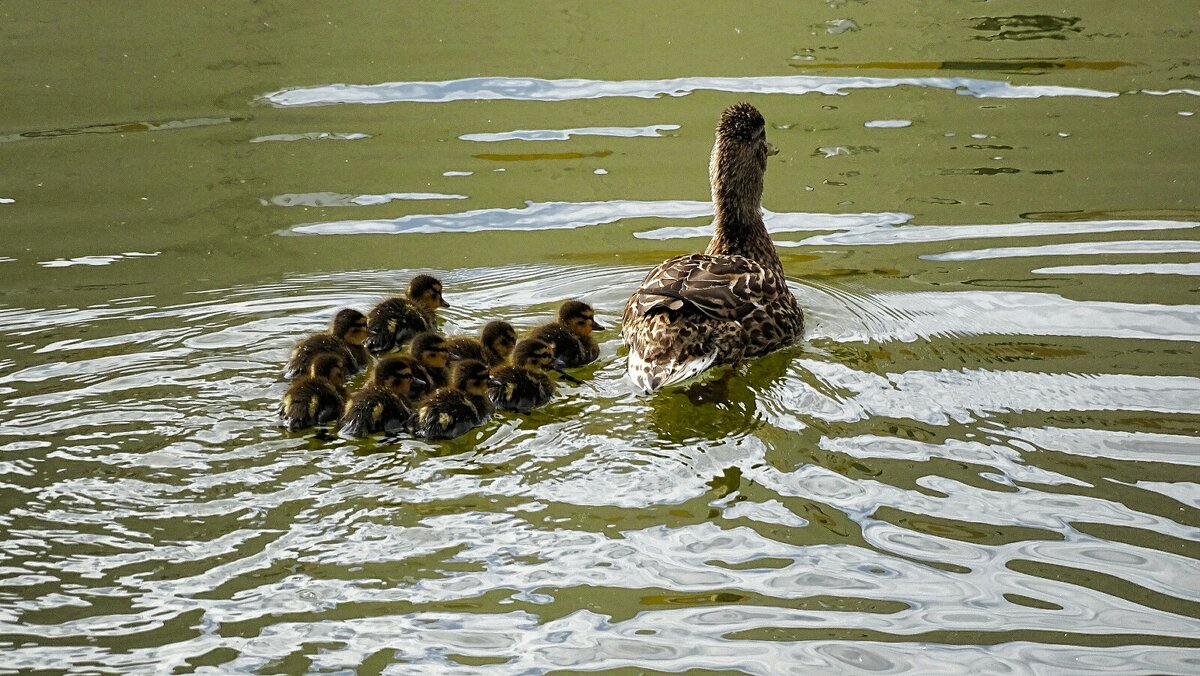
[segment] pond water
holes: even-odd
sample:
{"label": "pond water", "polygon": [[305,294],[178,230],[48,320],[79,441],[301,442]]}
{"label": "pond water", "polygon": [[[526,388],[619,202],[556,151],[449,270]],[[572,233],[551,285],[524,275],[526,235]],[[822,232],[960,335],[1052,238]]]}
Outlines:
{"label": "pond water", "polygon": [[[0,616],[1,671],[474,673],[621,672],[1200,673],[1200,232],[1200,8],[1194,3],[1032,3],[843,0],[663,7],[641,3],[449,5],[365,2],[53,3],[11,0],[0,7],[5,93],[0,120]],[[446,282],[445,331],[470,333],[497,316],[525,329],[549,318],[564,298],[587,299],[604,325],[601,358],[546,407],[526,417],[502,415],[462,439],[431,444],[398,437],[345,441],[317,431],[289,435],[272,424],[288,347],[345,306],[365,309],[424,271]],[[794,290],[810,315],[804,343],[685,387],[640,397],[626,380],[617,322],[625,299],[651,264],[704,246],[711,218],[706,169],[717,115],[738,99],[760,107],[779,153],[769,164],[763,205]]]}

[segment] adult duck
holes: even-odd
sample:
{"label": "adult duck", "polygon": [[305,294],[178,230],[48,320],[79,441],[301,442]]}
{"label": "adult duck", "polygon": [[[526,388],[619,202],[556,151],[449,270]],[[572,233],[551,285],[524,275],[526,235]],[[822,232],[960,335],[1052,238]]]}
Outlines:
{"label": "adult duck", "polygon": [[698,374],[711,367],[757,357],[796,342],[803,334],[803,313],[786,284],[782,264],[763,222],[761,202],[767,158],[779,151],[766,140],[765,122],[759,111],[748,103],[738,103],[725,110],[718,126],[709,169],[716,229],[705,253],[682,255],[665,261],[651,270],[627,302],[622,318],[622,336],[629,349],[627,371],[631,381],[648,394]]}

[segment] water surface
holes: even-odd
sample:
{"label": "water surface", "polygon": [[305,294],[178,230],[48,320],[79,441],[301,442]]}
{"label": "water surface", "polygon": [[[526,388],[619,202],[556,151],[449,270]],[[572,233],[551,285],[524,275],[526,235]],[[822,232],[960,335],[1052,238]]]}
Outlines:
{"label": "water surface", "polygon": [[[609,670],[748,673],[1196,673],[1200,668],[1200,373],[1196,357],[1200,340],[1196,10],[1185,2],[1145,8],[1079,1],[1051,9],[912,0],[710,5],[706,12],[632,4],[461,6],[417,13],[404,5],[361,3],[333,11],[290,2],[60,6],[17,0],[2,9],[9,95],[0,114],[0,216],[9,245],[0,252],[0,632],[6,671],[278,673],[535,673]],[[610,327],[645,270],[667,256],[702,248],[712,229],[706,170],[714,123],[722,108],[744,98],[762,109],[780,154],[771,160],[763,206],[794,291],[810,316],[803,344],[650,398],[637,395],[626,380],[618,330],[603,332],[601,358],[532,416],[501,415],[463,439],[434,444],[399,437],[346,441],[318,431],[287,435],[272,424],[288,347],[346,305],[365,309],[421,272],[440,276],[448,289],[447,333],[471,333],[498,316],[524,329],[548,319],[562,299],[584,297]]]}

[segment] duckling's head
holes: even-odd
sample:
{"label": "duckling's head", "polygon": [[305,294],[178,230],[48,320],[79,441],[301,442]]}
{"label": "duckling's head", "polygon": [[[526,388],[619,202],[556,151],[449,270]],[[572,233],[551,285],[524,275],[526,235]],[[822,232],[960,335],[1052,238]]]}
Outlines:
{"label": "duckling's head", "polygon": [[414,382],[424,382],[414,376],[413,366],[415,362],[409,357],[404,355],[394,354],[379,361],[376,365],[373,375],[374,382],[378,385],[388,389],[402,396],[407,396]]}
{"label": "duckling's head", "polygon": [[322,353],[313,358],[309,365],[308,375],[312,377],[325,378],[339,388],[344,385],[345,377],[345,366],[343,360],[340,356],[330,353]]}
{"label": "duckling's head", "polygon": [[495,320],[486,324],[482,331],[481,338],[483,344],[489,347],[500,357],[507,360],[512,353],[517,341],[517,334],[512,325],[505,321]]}
{"label": "duckling's head", "polygon": [[448,344],[444,337],[434,332],[421,332],[414,337],[411,344],[411,354],[424,366],[432,368],[445,368],[448,364],[450,352]]}
{"label": "duckling's head", "polygon": [[763,175],[766,169],[767,157],[778,153],[778,149],[766,141],[765,119],[756,108],[748,103],[743,102],[732,105],[723,112],[716,133],[716,138],[710,162],[710,176],[714,203],[722,206],[725,189],[732,195],[743,195],[752,200],[756,209],[761,199]]}
{"label": "duckling's head", "polygon": [[475,395],[486,396],[491,379],[487,366],[482,361],[470,359],[456,363],[452,376],[452,384],[457,389]]}
{"label": "duckling's head", "polygon": [[593,330],[601,330],[605,328],[595,321],[593,308],[588,304],[575,300],[564,302],[559,310],[559,321],[568,327],[575,334],[581,336],[589,336]]}
{"label": "duckling's head", "polygon": [[449,307],[442,296],[443,288],[442,283],[435,277],[428,275],[417,275],[410,282],[407,293],[408,297],[412,300],[423,305],[430,310],[435,310],[442,307]]}
{"label": "duckling's head", "polygon": [[555,356],[555,349],[553,344],[539,339],[527,338],[517,343],[513,352],[512,361],[516,366],[540,370],[562,368],[563,362]]}
{"label": "duckling's head", "polygon": [[368,335],[367,320],[365,315],[357,310],[346,308],[339,311],[334,317],[331,324],[331,333],[345,342],[354,345],[361,345],[366,339]]}

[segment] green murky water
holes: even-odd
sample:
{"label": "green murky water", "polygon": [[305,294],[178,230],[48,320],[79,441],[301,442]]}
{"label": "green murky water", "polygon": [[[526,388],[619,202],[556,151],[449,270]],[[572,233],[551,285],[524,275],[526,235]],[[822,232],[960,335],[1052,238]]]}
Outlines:
{"label": "green murky water", "polygon": [[[4,94],[0,116],[0,642],[3,671],[522,673],[573,671],[1194,673],[1200,670],[1200,298],[1200,132],[1200,6],[1189,2],[819,2],[656,7],[642,3],[413,6],[407,3],[54,3],[13,0],[0,5]],[[602,334],[602,359],[549,406],[528,417],[498,416],[472,436],[445,443],[287,435],[272,426],[278,371],[292,342],[345,305],[364,308],[424,270],[447,282],[447,331],[470,332],[497,316],[524,328],[544,320],[565,297],[584,297],[610,325],[648,265],[705,244],[708,154],[717,115],[737,99],[757,104],[781,153],[770,162],[764,205],[796,294],[810,313],[808,340],[713,382],[642,398],[626,384],[617,330]]]}

